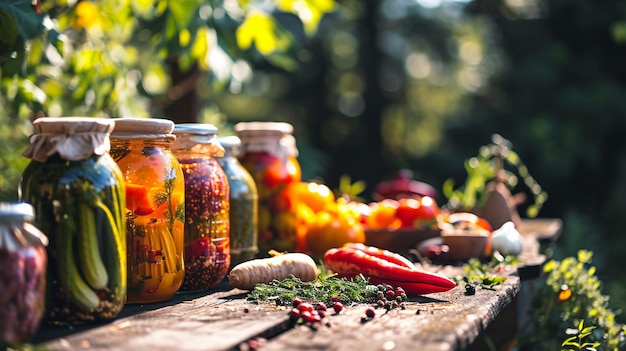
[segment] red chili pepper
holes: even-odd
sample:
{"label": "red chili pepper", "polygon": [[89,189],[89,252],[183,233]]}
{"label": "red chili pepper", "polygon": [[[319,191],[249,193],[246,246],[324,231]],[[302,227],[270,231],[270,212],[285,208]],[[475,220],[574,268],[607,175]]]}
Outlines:
{"label": "red chili pepper", "polygon": [[403,256],[397,253],[388,250],[382,249],[372,246],[368,246],[364,244],[360,243],[346,243],[343,247],[362,251],[368,254],[388,261],[410,269],[416,269],[416,267],[413,262],[412,262]]}
{"label": "red chili pepper", "polygon": [[400,286],[405,290],[406,294],[412,296],[447,291],[455,287],[456,283],[447,277],[436,273],[422,271],[415,268],[411,269],[382,258],[371,255],[363,251],[345,247],[343,248],[334,248],[330,249],[325,253],[324,260],[326,266],[340,277],[352,278],[360,274],[368,278],[370,282],[374,284],[385,283],[396,286]]}

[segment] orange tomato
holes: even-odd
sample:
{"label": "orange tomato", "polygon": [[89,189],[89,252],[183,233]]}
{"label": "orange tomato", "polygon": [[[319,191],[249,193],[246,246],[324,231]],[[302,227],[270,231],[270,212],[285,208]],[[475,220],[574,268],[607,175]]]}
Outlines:
{"label": "orange tomato", "polygon": [[323,210],[315,214],[312,221],[309,225],[305,237],[305,244],[308,250],[309,254],[315,258],[322,258],[324,254],[329,248],[340,247],[349,242],[365,243],[365,235],[363,227],[361,223],[347,212],[340,211],[334,213]]}
{"label": "orange tomato", "polygon": [[331,189],[325,184],[313,182],[300,182],[291,184],[288,191],[292,195],[296,202],[305,204],[315,212],[318,212],[322,210],[329,204],[335,202],[335,197]]}
{"label": "orange tomato", "polygon": [[300,203],[301,204],[297,204],[296,211],[296,229],[297,241],[296,252],[307,252],[308,248],[306,242],[306,236],[308,228],[313,221],[315,217],[314,211],[304,204]]}
{"label": "orange tomato", "polygon": [[393,199],[385,199],[378,202],[373,202],[369,204],[370,208],[370,212],[365,221],[367,226],[372,229],[397,228],[401,226],[401,221],[396,216],[396,211],[398,207],[398,201]]}

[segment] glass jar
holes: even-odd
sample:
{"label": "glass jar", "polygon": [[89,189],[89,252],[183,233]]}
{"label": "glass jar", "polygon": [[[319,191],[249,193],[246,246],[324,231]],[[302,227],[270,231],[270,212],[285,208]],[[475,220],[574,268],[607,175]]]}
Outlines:
{"label": "glass jar", "polygon": [[109,135],[114,126],[114,121],[110,119],[85,117],[66,117],[60,118],[44,117],[33,121],[36,132],[31,138],[31,142],[24,155],[32,160],[23,172],[18,191],[20,201],[31,203],[35,210],[34,224],[51,240],[48,249],[46,319],[51,324],[81,324],[94,321],[106,321],[117,317],[123,306],[127,294],[126,275],[126,245],[124,240],[125,230],[123,208],[125,200],[123,175],[108,152],[110,147]]}
{"label": "glass jar", "polygon": [[256,185],[254,180],[250,174],[241,164],[238,159],[240,152],[241,141],[238,137],[234,136],[227,136],[219,137],[218,140],[224,149],[224,156],[218,159],[219,164],[221,165],[228,179],[230,190],[230,226],[231,256],[231,268],[242,262],[254,259],[258,252],[257,237],[258,195]]}
{"label": "glass jar", "polygon": [[0,268],[0,332],[0,348],[4,345],[14,345],[26,342],[36,333],[44,316],[47,256],[46,249],[48,238],[36,227],[32,223],[34,216],[34,208],[28,203],[0,203]]}
{"label": "glass jar", "polygon": [[175,138],[172,132],[175,124],[170,120],[153,118],[118,118],[111,136],[111,154],[124,175],[126,183],[126,241],[128,249],[127,261],[128,281],[128,294],[127,303],[146,303],[166,301],[172,298],[178,291],[182,284],[185,272],[183,258],[184,226],[184,180],[180,165],[170,148]]}
{"label": "glass jar", "polygon": [[301,170],[297,158],[297,151],[292,125],[284,122],[241,122],[235,125],[235,130],[241,140],[241,153],[239,157],[240,162],[254,178],[258,193],[258,220],[257,224],[259,252],[258,256],[267,258],[269,250],[284,251],[295,251],[297,247],[296,204],[291,201],[288,191],[288,186],[301,181]]}
{"label": "glass jar", "polygon": [[211,124],[188,123],[176,125],[174,131],[176,139],[172,147],[174,153],[181,165],[185,182],[185,207],[184,248],[185,276],[181,291],[196,291],[207,290],[214,287],[222,281],[228,271],[230,264],[230,218],[229,185],[226,175],[216,159],[224,155],[224,150],[217,140],[217,127]]}

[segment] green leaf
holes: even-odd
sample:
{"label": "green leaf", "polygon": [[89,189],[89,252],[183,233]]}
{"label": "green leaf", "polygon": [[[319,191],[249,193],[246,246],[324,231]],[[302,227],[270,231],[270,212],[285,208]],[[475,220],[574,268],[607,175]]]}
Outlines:
{"label": "green leaf", "polygon": [[308,35],[312,35],[316,33],[320,21],[324,14],[333,11],[335,4],[333,0],[280,0],[278,8],[283,11],[293,13],[302,21],[305,31]]}
{"label": "green leaf", "polygon": [[12,51],[12,49],[15,45],[19,32],[15,20],[7,10],[0,8],[0,33],[3,33],[0,36],[0,53],[7,53]]}
{"label": "green leaf", "polygon": [[197,7],[201,5],[204,1],[196,0],[177,0],[168,2],[170,12],[177,29],[180,30],[187,27],[197,11]]}
{"label": "green leaf", "polygon": [[20,35],[26,40],[33,38],[43,32],[44,28],[42,24],[45,16],[37,14],[33,10],[31,0],[5,0],[0,3],[0,12],[8,13],[13,19],[18,29]]}

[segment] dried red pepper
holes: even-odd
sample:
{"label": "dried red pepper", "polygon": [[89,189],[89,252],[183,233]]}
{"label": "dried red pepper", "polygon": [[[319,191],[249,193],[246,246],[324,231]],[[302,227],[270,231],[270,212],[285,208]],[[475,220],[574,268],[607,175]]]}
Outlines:
{"label": "dried red pepper", "polygon": [[419,270],[414,266],[411,268],[395,263],[383,257],[376,256],[369,254],[365,251],[347,247],[329,249],[325,254],[324,258],[325,266],[335,273],[340,277],[352,278],[360,274],[368,278],[370,282],[374,284],[385,283],[395,286],[401,286],[409,296],[413,296],[447,291],[455,287],[456,283],[447,277],[436,273]]}

